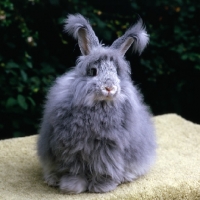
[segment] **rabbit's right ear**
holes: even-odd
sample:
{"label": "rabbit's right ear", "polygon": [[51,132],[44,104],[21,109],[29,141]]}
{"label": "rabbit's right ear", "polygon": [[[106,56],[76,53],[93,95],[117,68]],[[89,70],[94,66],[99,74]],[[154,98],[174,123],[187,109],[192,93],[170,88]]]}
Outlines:
{"label": "rabbit's right ear", "polygon": [[76,39],[78,39],[78,43],[82,54],[85,55],[86,55],[90,54],[91,50],[99,45],[99,41],[94,32],[91,26],[87,20],[81,15],[79,14],[75,14],[77,15],[68,15],[64,29],[67,32],[71,35]]}
{"label": "rabbit's right ear", "polygon": [[116,49],[119,51],[122,56],[123,56],[133,43],[133,50],[137,52],[139,52],[140,55],[148,43],[149,39],[149,35],[148,35],[144,26],[143,23],[142,19],[139,19],[137,23],[133,26],[128,29],[125,33],[125,34],[120,37],[116,40],[115,40],[111,46],[111,48]]}

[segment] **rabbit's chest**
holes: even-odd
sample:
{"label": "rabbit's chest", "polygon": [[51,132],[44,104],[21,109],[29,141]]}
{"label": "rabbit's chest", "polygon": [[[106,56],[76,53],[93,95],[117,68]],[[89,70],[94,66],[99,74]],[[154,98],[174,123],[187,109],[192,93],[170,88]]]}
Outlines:
{"label": "rabbit's chest", "polygon": [[87,133],[93,132],[91,133],[95,134],[99,134],[105,132],[112,131],[112,129],[118,129],[123,125],[123,121],[124,117],[122,112],[113,107],[107,107],[97,106],[93,108],[84,107],[76,110],[72,110],[70,122],[71,122],[71,127],[75,127],[76,130],[79,131]]}
{"label": "rabbit's chest", "polygon": [[64,124],[60,127],[64,128],[64,137],[58,137],[58,143],[60,143],[63,149],[58,150],[64,155],[63,152],[66,152],[66,154],[77,154],[81,160],[87,161],[94,160],[95,157],[113,154],[115,152],[123,152],[124,148],[123,144],[125,144],[127,139],[123,125],[125,118],[122,112],[112,107],[108,108],[99,106],[93,108],[83,107],[75,108],[70,110],[65,117]]}

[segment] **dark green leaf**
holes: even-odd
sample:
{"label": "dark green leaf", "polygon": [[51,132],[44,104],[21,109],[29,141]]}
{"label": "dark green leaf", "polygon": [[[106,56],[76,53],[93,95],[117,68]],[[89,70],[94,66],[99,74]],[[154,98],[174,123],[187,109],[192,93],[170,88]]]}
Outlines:
{"label": "dark green leaf", "polygon": [[11,61],[7,63],[6,68],[10,69],[13,68],[19,68],[19,65],[16,63],[12,61]]}
{"label": "dark green leaf", "polygon": [[10,107],[14,106],[17,102],[16,99],[15,99],[12,97],[8,98],[8,99],[6,103],[6,107]]}
{"label": "dark green leaf", "polygon": [[26,71],[20,70],[21,75],[24,82],[28,81],[27,80],[27,74],[24,72]]}
{"label": "dark green leaf", "polygon": [[32,68],[32,63],[30,62],[26,62],[26,65],[30,68]]}
{"label": "dark green leaf", "polygon": [[25,96],[19,95],[17,97],[18,104],[20,105],[21,109],[22,108],[26,110],[27,110],[28,106],[24,97]]}
{"label": "dark green leaf", "polygon": [[34,107],[36,104],[34,100],[30,97],[27,97],[27,98],[31,103]]}

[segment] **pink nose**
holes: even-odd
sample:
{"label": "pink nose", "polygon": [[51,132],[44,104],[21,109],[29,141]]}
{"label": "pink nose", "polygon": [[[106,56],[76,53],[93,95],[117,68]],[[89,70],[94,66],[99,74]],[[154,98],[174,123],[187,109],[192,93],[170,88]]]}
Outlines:
{"label": "pink nose", "polygon": [[113,91],[113,87],[105,87],[105,88],[109,93],[112,89]]}

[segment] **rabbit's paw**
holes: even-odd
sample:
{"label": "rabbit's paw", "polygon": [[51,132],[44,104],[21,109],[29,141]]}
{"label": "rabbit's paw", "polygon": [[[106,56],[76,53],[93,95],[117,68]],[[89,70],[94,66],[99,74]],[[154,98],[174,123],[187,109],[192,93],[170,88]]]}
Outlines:
{"label": "rabbit's paw", "polygon": [[90,183],[88,188],[89,192],[102,193],[108,192],[113,190],[117,187],[118,183],[112,180],[96,181],[97,180],[93,181]]}
{"label": "rabbit's paw", "polygon": [[55,174],[45,174],[44,178],[44,182],[48,184],[50,186],[57,187],[59,184],[59,179],[57,175]]}
{"label": "rabbit's paw", "polygon": [[87,180],[84,176],[76,175],[65,175],[61,177],[60,181],[60,185],[59,185],[61,192],[65,193],[74,194],[80,193],[86,191],[88,186],[88,184]]}

